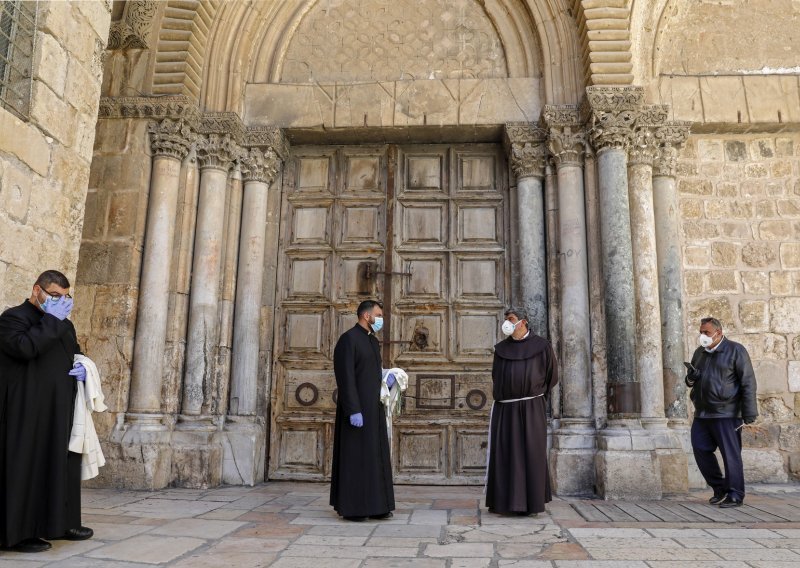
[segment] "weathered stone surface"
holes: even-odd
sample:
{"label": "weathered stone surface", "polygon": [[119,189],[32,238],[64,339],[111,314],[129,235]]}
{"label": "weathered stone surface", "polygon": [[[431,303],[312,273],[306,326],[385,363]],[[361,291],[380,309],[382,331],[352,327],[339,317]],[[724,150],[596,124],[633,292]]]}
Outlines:
{"label": "weathered stone surface", "polygon": [[709,266],[709,248],[706,246],[686,246],[684,249],[683,254],[685,266],[691,268],[705,268]]}
{"label": "weathered stone surface", "polygon": [[758,385],[758,394],[782,394],[787,392],[787,365],[785,361],[762,360],[753,362],[754,369]]}
{"label": "weathered stone surface", "polygon": [[774,298],[770,299],[770,316],[772,331],[779,333],[800,333],[800,298],[795,297],[789,298]]}
{"label": "weathered stone surface", "polygon": [[793,285],[792,274],[788,272],[770,272],[770,293],[776,296],[787,296],[793,293]]}
{"label": "weathered stone surface", "polygon": [[736,244],[724,242],[714,242],[711,247],[711,254],[712,262],[715,266],[726,267],[735,267],[737,260],[737,249]]}
{"label": "weathered stone surface", "polygon": [[760,300],[751,301],[745,300],[739,303],[739,320],[744,331],[766,331],[769,325],[768,316],[768,306],[766,301]]}
{"label": "weathered stone surface", "polygon": [[22,169],[17,164],[9,164],[4,169],[0,175],[0,211],[3,211],[13,220],[24,224],[27,221],[32,185],[30,173],[26,168]]}
{"label": "weathered stone surface", "polygon": [[[788,380],[789,392],[800,392],[800,361],[788,361]],[[797,347],[795,347],[794,352],[796,357],[798,352]],[[797,341],[797,336],[794,341]]]}
{"label": "weathered stone surface", "polygon": [[736,271],[723,271],[709,271],[707,278],[707,291],[710,293],[738,293],[740,287]]}
{"label": "weathered stone surface", "polygon": [[780,248],[780,254],[781,268],[786,269],[795,269],[800,268],[800,243],[781,243]]}
{"label": "weathered stone surface", "polygon": [[702,179],[683,179],[679,181],[678,187],[681,194],[696,195],[702,195],[709,196],[713,194],[713,187],[710,181]]}
{"label": "weathered stone surface", "polygon": [[744,429],[742,432],[742,443],[743,447],[760,449],[771,448],[778,448],[778,441],[780,436],[782,436],[781,430],[781,426],[774,424],[765,424],[757,429]]}
{"label": "weathered stone surface", "polygon": [[777,450],[767,450],[743,448],[742,453],[746,481],[752,483],[782,483],[787,481],[788,477],[781,452]]}
{"label": "weathered stone surface", "polygon": [[763,221],[758,224],[759,235],[762,240],[775,240],[782,241],[794,235],[794,227],[792,222],[783,220],[773,220],[769,221]]}
{"label": "weathered stone surface", "polygon": [[792,452],[800,451],[800,424],[785,424],[780,426],[780,439],[779,437],[780,449]]}
{"label": "weathered stone surface", "polygon": [[730,301],[727,297],[716,297],[718,298],[698,299],[691,299],[688,304],[687,322],[697,322],[698,328],[700,319],[704,317],[715,317],[720,320],[724,328],[732,326],[734,321],[733,316],[733,312]]}
{"label": "weathered stone surface", "polygon": [[787,406],[785,402],[781,397],[771,396],[759,399],[759,410],[760,418],[765,421],[783,422],[791,420],[794,415],[793,409]]}
{"label": "weathered stone surface", "polygon": [[761,295],[769,293],[769,273],[758,271],[742,271],[740,274],[743,287],[744,294]]}

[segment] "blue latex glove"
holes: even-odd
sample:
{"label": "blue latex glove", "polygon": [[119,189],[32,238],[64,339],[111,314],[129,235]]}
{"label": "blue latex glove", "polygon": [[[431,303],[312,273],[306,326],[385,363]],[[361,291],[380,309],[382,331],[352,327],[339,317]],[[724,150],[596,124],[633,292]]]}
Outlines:
{"label": "blue latex glove", "polygon": [[80,363],[74,363],[73,369],[67,373],[74,377],[78,381],[85,382],[86,378],[86,370],[84,366]]}
{"label": "blue latex glove", "polygon": [[388,388],[392,388],[396,381],[395,377],[393,373],[389,373],[388,375],[387,373],[386,381]]}
{"label": "blue latex glove", "polygon": [[63,320],[70,315],[73,305],[73,299],[63,297],[57,300],[50,300],[45,303],[42,309],[46,313],[52,315],[60,320]]}
{"label": "blue latex glove", "polygon": [[351,425],[358,428],[363,427],[363,416],[361,413],[357,413],[350,416],[350,421]]}

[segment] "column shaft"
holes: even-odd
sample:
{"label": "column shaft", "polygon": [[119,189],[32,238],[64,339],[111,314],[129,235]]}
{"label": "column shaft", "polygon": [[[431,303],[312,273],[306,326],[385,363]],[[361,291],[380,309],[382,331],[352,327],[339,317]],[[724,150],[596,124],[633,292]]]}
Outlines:
{"label": "column shaft", "polygon": [[157,154],[153,159],[141,276],[132,374],[128,410],[132,412],[159,412],[161,408],[161,393],[169,298],[170,261],[172,254],[180,179],[181,163],[177,157]]}
{"label": "column shaft", "polygon": [[652,179],[652,164],[645,161],[636,161],[629,166],[629,193],[630,197],[635,296],[636,300],[636,353],[637,375],[640,382],[641,414],[642,418],[664,418],[664,397],[663,382],[659,291]]}
{"label": "column shaft", "polygon": [[519,232],[519,242],[521,277],[521,292],[523,306],[528,310],[530,327],[537,335],[547,336],[547,267],[544,213],[543,186],[541,177],[528,176],[517,180],[517,224]]}
{"label": "column shaft", "polygon": [[265,234],[267,217],[268,193],[269,186],[265,181],[249,180],[244,184],[243,212],[240,241],[240,249],[234,324],[231,396],[230,410],[232,414],[243,415],[255,415],[257,407],[257,388],[259,345],[260,311],[264,272]]}
{"label": "column shaft", "polygon": [[581,165],[574,163],[562,163],[558,169],[560,264],[561,284],[562,342],[563,346],[562,357],[563,377],[562,381],[563,403],[563,417],[568,418],[590,418],[592,414],[592,403],[590,377],[591,352],[586,227],[583,175]]}
{"label": "column shaft", "polygon": [[[561,341],[561,297],[560,290],[561,286],[558,250],[558,192],[556,178],[552,164],[547,164],[545,174],[545,219],[546,229],[547,265],[549,330],[549,339],[554,350],[558,357],[559,374],[562,375],[560,353],[562,352]],[[561,417],[561,382],[552,389],[550,400],[552,418],[556,419]]]}
{"label": "column shaft", "polygon": [[190,310],[186,352],[186,372],[184,382],[182,414],[195,415],[202,413],[204,401],[204,389],[211,381],[218,344],[219,332],[218,314],[220,277],[227,179],[227,170],[216,167],[201,167],[201,174],[190,297]]}
{"label": "column shaft", "polygon": [[640,409],[639,387],[635,372],[635,310],[633,280],[633,264],[626,156],[625,148],[608,147],[598,150],[597,158],[601,221],[602,244],[608,372],[608,399],[609,415],[637,415]]}

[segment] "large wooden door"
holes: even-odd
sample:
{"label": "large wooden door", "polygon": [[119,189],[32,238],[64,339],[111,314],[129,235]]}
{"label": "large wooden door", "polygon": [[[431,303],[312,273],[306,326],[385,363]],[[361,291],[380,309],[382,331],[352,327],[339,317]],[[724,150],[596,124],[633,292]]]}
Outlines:
{"label": "large wooden door", "polygon": [[336,394],[331,352],[339,335],[355,323],[355,308],[362,299],[377,298],[383,301],[386,324],[379,336],[383,344],[384,367],[402,366],[409,373],[410,383],[400,416],[395,418],[393,456],[397,483],[461,484],[482,482],[485,465],[488,412],[491,405],[491,352],[498,335],[509,287],[506,235],[507,179],[503,154],[496,145],[295,147],[284,176],[281,259],[279,264],[269,477],[275,479],[329,479]]}

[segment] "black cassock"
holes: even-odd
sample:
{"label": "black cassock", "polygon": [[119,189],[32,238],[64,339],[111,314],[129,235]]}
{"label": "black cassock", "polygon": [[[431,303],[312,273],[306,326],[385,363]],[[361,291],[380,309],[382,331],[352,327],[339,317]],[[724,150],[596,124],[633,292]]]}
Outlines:
{"label": "black cassock", "polygon": [[[333,452],[330,503],[339,514],[346,517],[382,515],[395,509],[389,446],[384,407],[380,401],[380,393],[382,381],[382,368],[379,343],[373,334],[357,324],[339,338],[334,351],[334,368],[338,392]],[[363,416],[364,425],[360,429],[351,425],[349,419],[351,415],[361,412]]]}
{"label": "black cassock", "polygon": [[67,319],[62,321],[51,315],[46,315],[27,300],[23,304],[6,310],[0,317],[0,515],[0,544],[10,547],[28,538],[56,538],[64,535],[67,530],[80,527],[80,479],[81,455],[68,451],[77,386],[75,378],[67,374],[72,368],[74,355],[80,352],[73,324]]}
{"label": "black cassock", "polygon": [[545,339],[531,333],[525,338],[517,341],[510,337],[496,345],[492,372],[494,401],[504,401],[537,397],[513,402],[495,402],[492,413],[489,463],[485,505],[494,512],[531,514],[545,511],[545,503],[552,501],[547,459],[547,441],[546,400],[552,387],[558,382],[557,364],[552,347]]}

